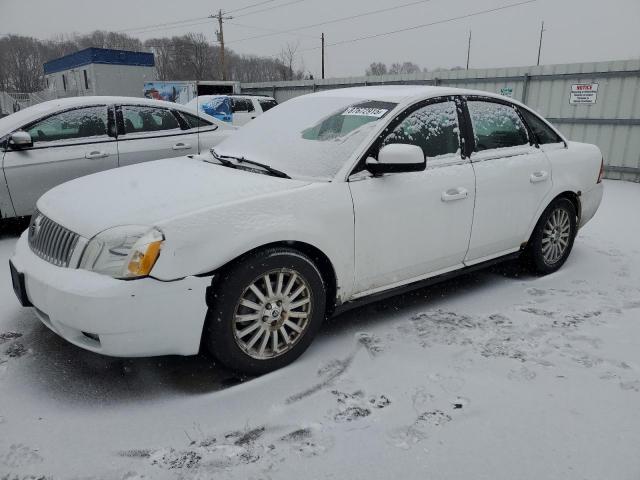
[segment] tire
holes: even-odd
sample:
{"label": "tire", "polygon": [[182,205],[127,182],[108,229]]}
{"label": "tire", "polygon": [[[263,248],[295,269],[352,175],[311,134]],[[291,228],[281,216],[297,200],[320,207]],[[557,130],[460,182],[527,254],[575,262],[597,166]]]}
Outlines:
{"label": "tire", "polygon": [[[308,348],[324,320],[326,303],[326,291],[321,273],[310,258],[296,250],[284,248],[270,248],[248,256],[221,273],[212,286],[205,325],[203,343],[214,357],[226,367],[237,372],[252,375],[260,375],[283,367],[294,361]],[[269,279],[270,289],[267,285],[266,277]]]}
{"label": "tire", "polygon": [[571,252],[577,232],[577,214],[574,204],[566,198],[559,198],[550,204],[542,214],[533,232],[526,251],[525,260],[532,271],[537,274],[546,275],[557,271],[566,261]]}

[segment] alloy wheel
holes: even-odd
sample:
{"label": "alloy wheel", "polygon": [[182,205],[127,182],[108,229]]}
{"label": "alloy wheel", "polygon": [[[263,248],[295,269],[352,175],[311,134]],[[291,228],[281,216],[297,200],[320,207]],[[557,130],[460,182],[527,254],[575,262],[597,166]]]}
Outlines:
{"label": "alloy wheel", "polygon": [[245,288],[236,306],[233,320],[234,324],[233,329],[236,342],[245,353],[253,358],[262,360],[277,357],[291,350],[303,336],[307,328],[311,314],[311,290],[306,280],[297,272],[291,269],[284,268],[268,272],[258,277]]}
{"label": "alloy wheel", "polygon": [[552,212],[547,221],[543,230],[542,241],[542,253],[544,261],[548,265],[553,265],[561,259],[569,247],[571,231],[571,223],[569,214],[564,208],[557,208]]}

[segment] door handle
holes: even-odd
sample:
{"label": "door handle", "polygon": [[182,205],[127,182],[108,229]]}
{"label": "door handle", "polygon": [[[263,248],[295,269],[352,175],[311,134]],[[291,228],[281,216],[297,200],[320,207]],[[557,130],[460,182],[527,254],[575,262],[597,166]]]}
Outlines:
{"label": "door handle", "polygon": [[191,144],[180,143],[176,143],[173,147],[172,146],[173,150],[184,150],[191,149]]}
{"label": "door handle", "polygon": [[537,183],[545,181],[549,176],[548,172],[546,171],[539,171],[531,174],[530,178],[530,182],[533,183]]}
{"label": "door handle", "polygon": [[91,159],[98,159],[105,158],[109,156],[109,154],[103,151],[94,151],[87,153],[84,158]]}
{"label": "door handle", "polygon": [[460,200],[468,198],[468,190],[464,188],[460,187],[459,188],[455,188],[447,190],[448,191],[443,192],[441,198],[443,202],[448,202]]}

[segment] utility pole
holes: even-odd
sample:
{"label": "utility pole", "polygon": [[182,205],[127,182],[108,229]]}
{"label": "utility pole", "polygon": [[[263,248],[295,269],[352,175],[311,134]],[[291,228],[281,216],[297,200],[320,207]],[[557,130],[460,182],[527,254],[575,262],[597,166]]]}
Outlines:
{"label": "utility pole", "polygon": [[541,50],[543,35],[544,30],[545,32],[544,25],[544,21],[542,21],[540,33],[539,44],[538,55],[537,64],[539,67],[540,63]]}
{"label": "utility pole", "polygon": [[322,73],[321,78],[325,80],[325,37],[324,33],[322,33],[321,38],[321,53],[322,51],[321,69]]}
{"label": "utility pole", "polygon": [[232,19],[234,17],[228,16],[223,16],[223,11],[220,9],[217,14],[208,16],[210,17],[208,18],[217,19],[219,27],[216,33],[217,39],[220,44],[221,68],[222,72],[222,81],[226,80],[225,50],[224,44],[224,40],[223,21]]}
{"label": "utility pole", "polygon": [[467,55],[466,70],[470,69],[469,68],[470,55],[471,43],[471,30],[469,31],[468,42],[468,50]]}

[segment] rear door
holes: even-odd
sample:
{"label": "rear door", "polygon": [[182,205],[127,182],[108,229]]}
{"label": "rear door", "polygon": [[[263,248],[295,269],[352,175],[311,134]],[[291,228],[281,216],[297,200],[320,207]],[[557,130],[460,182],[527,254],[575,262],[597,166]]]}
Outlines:
{"label": "rear door", "polygon": [[256,118],[257,114],[253,105],[252,101],[250,99],[233,97],[231,99],[232,103],[233,121],[233,125],[238,126],[242,126],[252,120]]}
{"label": "rear door", "polygon": [[122,105],[117,108],[119,165],[123,166],[166,158],[176,157],[198,152],[198,141],[197,132],[185,125],[177,114],[172,109],[161,107],[142,105]]}
{"label": "rear door", "polygon": [[471,159],[476,178],[476,198],[472,231],[468,254],[465,260],[466,265],[476,263],[518,250],[523,242],[527,241],[528,230],[543,201],[551,189],[551,165],[545,153],[536,146],[534,139],[514,106],[508,102],[486,97],[468,97],[466,103],[467,112],[473,131],[474,150]]}
{"label": "rear door", "polygon": [[236,128],[226,124],[218,124],[190,113],[182,111],[178,111],[187,127],[186,131],[192,135],[195,135],[197,144],[199,145],[199,153],[206,152],[213,147],[225,139],[234,132]]}
{"label": "rear door", "polygon": [[5,154],[4,163],[4,172],[16,215],[20,216],[32,214],[37,200],[43,193],[60,184],[82,176],[117,167],[118,163],[118,154],[113,117],[113,110],[105,104],[86,107],[76,108],[48,116],[23,127],[32,136],[33,144],[31,148],[16,150],[9,149]]}

